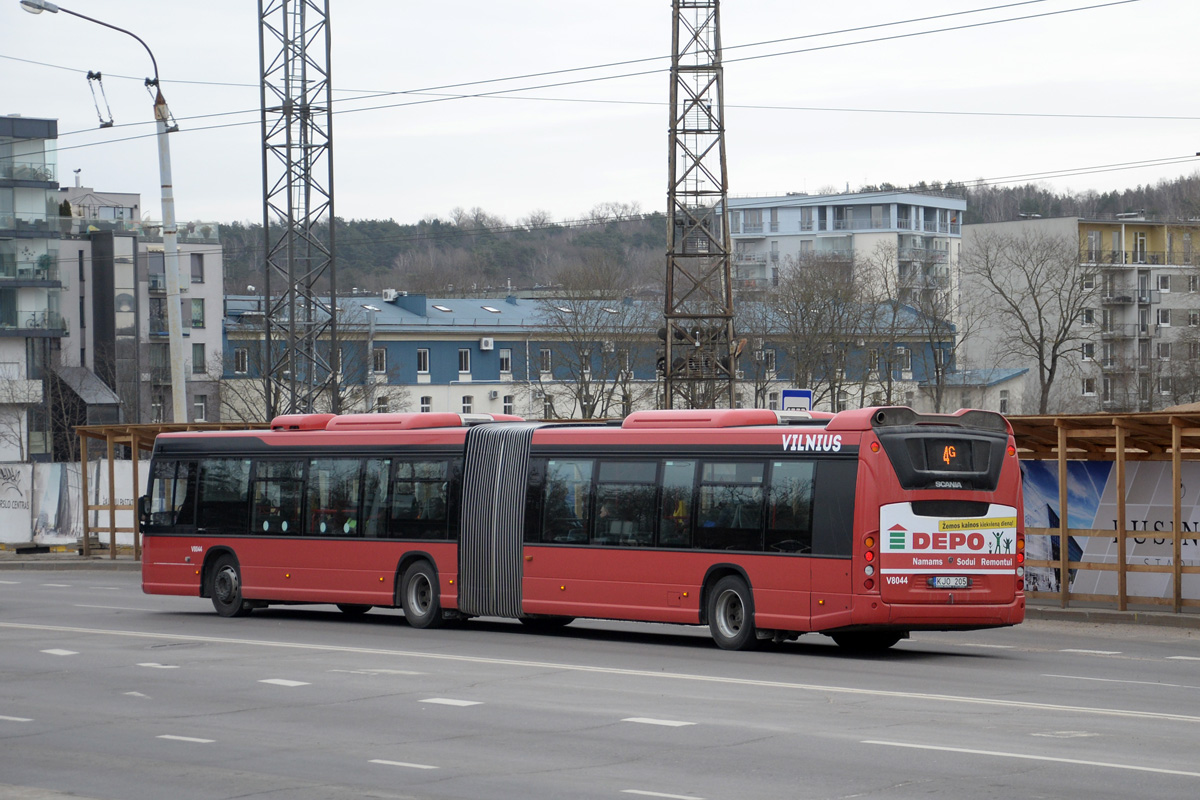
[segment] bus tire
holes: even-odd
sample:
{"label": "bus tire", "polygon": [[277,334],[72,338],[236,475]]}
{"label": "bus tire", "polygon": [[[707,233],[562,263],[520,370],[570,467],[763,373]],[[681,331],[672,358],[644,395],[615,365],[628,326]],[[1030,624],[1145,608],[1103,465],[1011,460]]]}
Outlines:
{"label": "bus tire", "polygon": [[758,644],[754,621],[753,599],[749,587],[740,576],[728,575],[716,581],[708,597],[708,620],[712,637],[720,648],[730,650],[749,650],[755,648]]}
{"label": "bus tire", "polygon": [[899,632],[849,632],[838,634],[831,634],[831,637],[840,648],[848,652],[862,654],[879,653],[887,650],[904,638],[906,634]]}
{"label": "bus tire", "polygon": [[420,629],[440,627],[443,623],[436,572],[428,561],[417,561],[406,569],[402,581],[402,606],[405,618],[410,626]]}
{"label": "bus tire", "polygon": [[357,618],[366,614],[372,607],[371,605],[357,604],[336,604],[336,606],[342,614],[350,618]]}
{"label": "bus tire", "polygon": [[211,575],[209,591],[214,608],[219,615],[225,617],[236,617],[247,616],[252,610],[252,606],[242,597],[240,570],[236,558],[229,554],[223,554],[215,561]]}

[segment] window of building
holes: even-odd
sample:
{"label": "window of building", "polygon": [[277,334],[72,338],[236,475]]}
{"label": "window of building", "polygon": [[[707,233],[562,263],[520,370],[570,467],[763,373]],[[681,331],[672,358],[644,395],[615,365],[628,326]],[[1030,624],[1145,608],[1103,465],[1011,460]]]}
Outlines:
{"label": "window of building", "polygon": [[420,412],[425,413],[431,412],[432,402],[432,396],[422,396],[420,399]]}
{"label": "window of building", "polygon": [[372,353],[372,371],[377,374],[386,373],[386,348],[380,347],[374,347]]}
{"label": "window of building", "polygon": [[206,371],[206,364],[205,343],[192,343],[192,374],[204,374]]}
{"label": "window of building", "polygon": [[763,368],[768,372],[772,373],[776,371],[776,350],[768,348],[762,351],[762,358]]}
{"label": "window of building", "polygon": [[191,328],[205,328],[205,307],[203,298],[191,298]]}
{"label": "window of building", "polygon": [[196,284],[200,284],[204,283],[204,253],[190,253],[191,283]]}
{"label": "window of building", "polygon": [[248,371],[248,348],[237,348],[234,350],[233,367],[234,374],[246,374]]}
{"label": "window of building", "polygon": [[1093,327],[1096,323],[1095,310],[1090,308],[1084,308],[1081,313],[1081,325],[1084,327]]}
{"label": "window of building", "polygon": [[1171,324],[1171,309],[1164,309],[1160,308],[1157,312],[1157,317],[1158,325],[1162,327],[1169,327]]}
{"label": "window of building", "polygon": [[470,414],[473,410],[473,395],[462,396],[462,414]]}
{"label": "window of building", "polygon": [[1001,414],[1005,414],[1009,413],[1009,390],[1005,389],[1001,389],[998,393],[999,397],[999,411]]}
{"label": "window of building", "polygon": [[540,372],[545,373],[550,373],[552,370],[552,351],[547,348],[542,348],[540,351]]}
{"label": "window of building", "polygon": [[1200,342],[1192,341],[1194,342],[1189,342],[1189,358],[1193,361],[1200,360]]}
{"label": "window of building", "polygon": [[514,414],[514,395],[504,395],[502,399],[502,413],[511,415]]}
{"label": "window of building", "polygon": [[1082,276],[1081,279],[1081,286],[1084,291],[1090,291],[1095,289],[1096,281],[1095,273],[1090,273]]}
{"label": "window of building", "polygon": [[388,413],[389,409],[389,398],[386,396],[378,396],[375,400],[375,406],[374,411],[377,413]]}
{"label": "window of building", "polygon": [[1095,344],[1092,342],[1084,342],[1081,347],[1081,351],[1082,359],[1086,361],[1094,360],[1095,350]]}
{"label": "window of building", "polygon": [[1093,377],[1086,377],[1082,379],[1082,394],[1085,396],[1094,396],[1096,393],[1096,379]]}
{"label": "window of building", "polygon": [[502,374],[507,374],[512,372],[512,350],[508,348],[501,348],[499,351],[499,369]]}
{"label": "window of building", "polygon": [[458,350],[458,369],[459,373],[470,373],[470,362],[471,350],[464,348]]}
{"label": "window of building", "polygon": [[207,395],[202,394],[194,395],[193,402],[193,421],[198,422],[202,422],[207,421],[207,415],[208,399]]}
{"label": "window of building", "polygon": [[1159,385],[1159,393],[1162,395],[1170,395],[1172,391],[1172,380],[1170,376],[1160,376],[1158,381]]}
{"label": "window of building", "polygon": [[1158,277],[1158,287],[1161,292],[1171,292],[1171,275],[1167,274],[1160,274]]}
{"label": "window of building", "polygon": [[1159,342],[1157,345],[1157,355],[1160,360],[1169,360],[1171,351],[1171,342]]}
{"label": "window of building", "polygon": [[1200,311],[1194,310],[1189,311],[1188,324],[1191,327],[1200,327]]}
{"label": "window of building", "polygon": [[768,410],[779,410],[779,403],[780,393],[776,391],[768,392]]}
{"label": "window of building", "polygon": [[1188,291],[1191,293],[1195,293],[1200,290],[1200,276],[1194,275],[1190,275],[1188,279]]}
{"label": "window of building", "polygon": [[156,423],[162,423],[164,420],[164,415],[165,401],[164,397],[160,395],[156,395],[151,401],[151,422]]}
{"label": "window of building", "polygon": [[910,349],[903,347],[898,347],[896,350],[896,355],[897,367],[902,371],[911,371],[912,367],[912,355]]}
{"label": "window of building", "polygon": [[429,374],[429,349],[422,348],[417,350],[417,370],[418,374]]}

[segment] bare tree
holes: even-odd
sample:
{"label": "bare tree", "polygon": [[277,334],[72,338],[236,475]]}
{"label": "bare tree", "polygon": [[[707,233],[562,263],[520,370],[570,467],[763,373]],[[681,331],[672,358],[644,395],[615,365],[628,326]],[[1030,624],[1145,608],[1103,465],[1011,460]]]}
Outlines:
{"label": "bare tree", "polygon": [[1033,366],[1037,376],[1039,390],[1038,413],[1048,413],[1055,383],[1070,360],[1069,356],[1086,338],[1080,326],[1090,299],[1089,287],[1095,277],[1080,266],[1079,243],[1074,236],[1056,236],[1029,231],[1018,235],[984,232],[976,234],[969,249],[964,246],[961,264],[964,277],[975,284],[989,310],[988,321],[996,342],[1019,364]]}

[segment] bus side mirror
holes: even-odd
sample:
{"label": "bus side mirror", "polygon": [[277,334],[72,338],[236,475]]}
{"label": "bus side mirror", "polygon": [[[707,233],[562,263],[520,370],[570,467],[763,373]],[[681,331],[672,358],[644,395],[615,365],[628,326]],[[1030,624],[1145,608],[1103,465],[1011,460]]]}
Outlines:
{"label": "bus side mirror", "polygon": [[151,503],[151,499],[149,495],[144,495],[139,497],[137,506],[140,524],[143,528],[149,524]]}

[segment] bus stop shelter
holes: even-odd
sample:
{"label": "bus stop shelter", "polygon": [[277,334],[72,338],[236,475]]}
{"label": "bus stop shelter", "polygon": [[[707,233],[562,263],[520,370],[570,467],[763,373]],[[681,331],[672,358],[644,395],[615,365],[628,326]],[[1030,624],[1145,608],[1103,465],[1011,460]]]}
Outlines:
{"label": "bus stop shelter", "polygon": [[[1059,592],[1028,592],[1028,596],[1058,598],[1064,609],[1072,601],[1114,603],[1119,610],[1126,610],[1130,602],[1143,605],[1169,605],[1177,613],[1185,607],[1200,607],[1200,598],[1183,598],[1182,579],[1184,574],[1200,574],[1200,565],[1183,565],[1182,550],[1184,538],[1194,538],[1199,534],[1185,531],[1182,508],[1183,470],[1184,461],[1200,461],[1200,403],[1159,412],[1010,417],[1019,457],[1024,460],[1056,460],[1058,465],[1058,528],[1027,528],[1026,535],[1055,535],[1062,544],[1070,537],[1084,538],[1099,537],[1116,539],[1116,563],[1070,560],[1069,548],[1060,544],[1058,560],[1027,560],[1027,567],[1049,567],[1059,571]],[[1129,563],[1127,540],[1139,531],[1128,531],[1127,496],[1128,492],[1127,463],[1137,461],[1170,462],[1173,491],[1172,530],[1154,533],[1156,538],[1170,538],[1172,556],[1169,564]],[[1111,462],[1114,466],[1113,480],[1116,487],[1116,518],[1125,522],[1114,529],[1069,529],[1068,484],[1068,462],[1074,460]],[[1078,569],[1116,572],[1117,594],[1071,594],[1069,581],[1063,577]],[[1141,572],[1171,574],[1171,597],[1130,596],[1127,589],[1129,575]]]}

